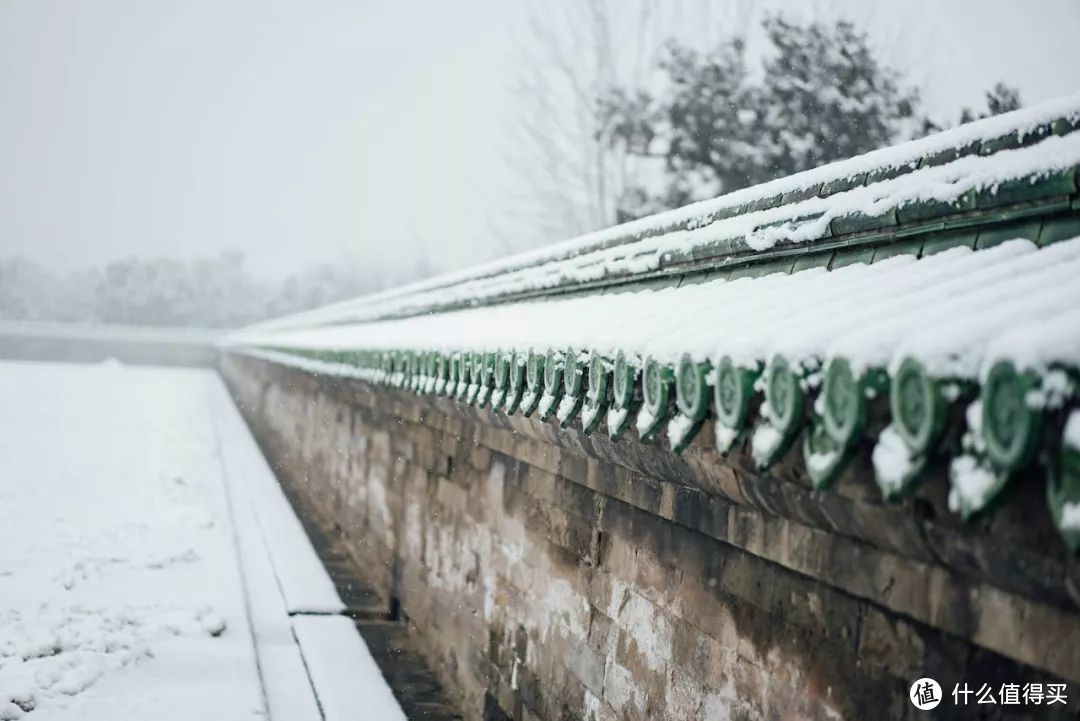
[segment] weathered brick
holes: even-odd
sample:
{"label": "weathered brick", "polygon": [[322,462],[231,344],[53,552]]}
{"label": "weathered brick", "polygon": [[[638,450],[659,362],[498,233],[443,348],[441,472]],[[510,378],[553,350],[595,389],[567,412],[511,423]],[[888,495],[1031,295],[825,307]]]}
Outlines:
{"label": "weathered brick", "polygon": [[492,450],[508,455],[513,456],[516,446],[518,438],[514,432],[499,428],[495,428],[488,426],[482,425],[477,427],[476,432],[476,437],[478,442]]}
{"label": "weathered brick", "polygon": [[519,438],[516,443],[513,455],[521,461],[537,468],[554,473],[558,473],[559,463],[559,448],[528,438]]}
{"label": "weathered brick", "polygon": [[[485,705],[515,719],[541,719],[830,718],[908,719],[906,686],[916,674],[940,678],[1080,679],[1076,581],[1080,573],[1040,543],[1047,528],[1023,529],[1024,519],[1005,516],[995,525],[963,526],[936,512],[945,505],[944,476],[934,474],[913,505],[888,507],[864,487],[865,456],[834,491],[812,491],[796,452],[767,474],[758,473],[744,450],[722,459],[710,447],[708,426],[682,457],[630,437],[616,441],[547,423],[352,381],[336,381],[259,361],[226,357],[222,369],[293,502],[337,531],[380,595],[396,595],[405,605],[421,649],[446,685],[458,691],[466,719],[483,719]],[[1019,504],[1032,516],[1037,493]]]}
{"label": "weathered brick", "polygon": [[483,473],[489,470],[491,462],[491,453],[489,449],[480,445],[473,445],[470,451],[470,464],[473,470]]}

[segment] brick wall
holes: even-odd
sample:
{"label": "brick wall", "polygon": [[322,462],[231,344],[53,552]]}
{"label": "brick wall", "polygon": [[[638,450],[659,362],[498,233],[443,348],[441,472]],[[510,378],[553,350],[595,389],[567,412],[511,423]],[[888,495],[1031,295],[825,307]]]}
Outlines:
{"label": "brick wall", "polygon": [[[950,692],[956,682],[991,685],[1070,681],[1069,707],[978,707],[984,718],[1075,718],[1080,698],[1080,573],[1045,520],[1041,478],[1022,479],[1006,507],[979,526],[965,526],[944,511],[945,480],[934,477],[916,499],[895,507],[882,504],[864,458],[828,493],[813,492],[794,462],[761,476],[743,453],[724,459],[709,449],[709,427],[683,456],[630,439],[618,441],[547,423],[353,381],[324,377],[234,354],[222,359],[222,372],[284,484],[330,528],[341,535],[369,579],[408,619],[419,647],[471,719],[925,719],[906,699],[912,680],[929,674]],[[958,709],[940,705],[937,717],[970,718],[976,708]]]}

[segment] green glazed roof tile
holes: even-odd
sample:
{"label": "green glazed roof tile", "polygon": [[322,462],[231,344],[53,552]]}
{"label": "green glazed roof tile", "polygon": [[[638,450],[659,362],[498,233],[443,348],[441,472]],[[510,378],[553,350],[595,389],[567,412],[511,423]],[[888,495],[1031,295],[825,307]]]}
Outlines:
{"label": "green glazed roof tile", "polygon": [[970,155],[978,154],[980,150],[981,142],[976,140],[959,147],[952,147],[936,152],[924,157],[919,164],[919,168],[933,167],[938,166],[952,162],[962,157]]}
{"label": "green glazed roof tile", "polygon": [[897,224],[897,212],[895,208],[879,215],[852,214],[834,218],[830,223],[830,228],[833,236],[841,235],[879,229]]}
{"label": "green glazed roof tile", "polygon": [[767,412],[761,414],[757,428],[774,431],[762,433],[756,430],[752,437],[752,453],[758,468],[765,469],[776,463],[787,451],[804,422],[805,393],[800,375],[787,359],[779,355],[769,361],[764,374],[764,403],[767,407]]}
{"label": "green glazed roof tile", "polygon": [[815,490],[825,490],[831,487],[838,479],[850,462],[853,454],[851,448],[843,446],[830,437],[821,421],[815,418],[803,434],[803,456],[805,468]]}
{"label": "green glazed roof tile", "polygon": [[694,260],[694,256],[691,248],[681,248],[683,249],[669,250],[664,252],[660,257],[660,266],[664,267],[676,264],[690,262]]}
{"label": "green glazed roof tile", "polygon": [[864,184],[866,179],[867,174],[864,172],[848,177],[837,179],[824,184],[823,185],[818,195],[821,197],[826,197],[841,192],[846,191]]}
{"label": "green glazed roof tile", "polygon": [[1008,240],[1019,238],[1025,238],[1036,242],[1039,238],[1042,221],[1034,220],[1021,223],[1017,223],[985,229],[979,231],[975,248],[982,249],[992,247]]}
{"label": "green glazed roof tile", "polygon": [[1036,375],[1017,371],[1010,361],[998,361],[988,372],[981,390],[981,408],[982,414],[979,431],[986,445],[986,456],[1000,470],[1013,471],[1023,467],[1033,459],[1038,447],[1039,432],[1043,421],[1043,413],[1029,402],[1032,391],[1038,390],[1040,380]]}
{"label": "green glazed roof tile", "polygon": [[609,292],[616,293],[635,292],[643,290],[659,290],[667,288],[676,288],[679,284],[679,277],[665,277],[663,278],[654,278],[627,283],[612,287]]}
{"label": "green glazed roof tile", "polygon": [[749,212],[750,202],[744,202],[727,209],[731,213],[726,217],[735,217],[743,215]]}
{"label": "green glazed roof tile", "polygon": [[678,287],[681,288],[694,285],[699,285],[716,279],[721,276],[717,271],[710,270],[685,273],[679,277]]}
{"label": "green glazed roof tile", "polygon": [[868,246],[856,246],[836,250],[829,265],[829,270],[835,270],[850,265],[858,263],[864,263],[868,264],[872,261],[876,249]]}
{"label": "green glazed roof tile", "polygon": [[727,270],[725,277],[728,282],[733,281],[741,278],[752,277],[751,272],[752,264],[746,264],[733,267]]}
{"label": "green glazed roof tile", "polygon": [[898,177],[914,170],[918,167],[918,163],[910,163],[897,166],[884,167],[870,172],[866,176],[865,184],[869,185]]}
{"label": "green glazed roof tile", "polygon": [[676,419],[669,427],[669,439],[675,452],[682,452],[696,435],[709,412],[710,391],[707,380],[712,371],[710,362],[697,363],[687,354],[683,354],[675,370],[675,386],[676,406],[681,417]]}
{"label": "green glazed roof tile", "polygon": [[829,251],[814,253],[808,253],[798,256],[792,266],[791,272],[793,273],[813,268],[828,267],[831,261],[834,252],[830,250]]}
{"label": "green glazed roof tile", "polygon": [[776,195],[765,197],[752,201],[746,205],[746,212],[754,212],[779,207],[782,203],[782,195]]}
{"label": "green glazed roof tile", "polygon": [[1080,237],[1080,216],[1068,216],[1056,218],[1050,218],[1043,221],[1037,243],[1041,246],[1048,245],[1058,241]]}
{"label": "green glazed roof tile", "polygon": [[[822,217],[823,213],[818,213],[811,215],[804,215],[796,217],[782,219],[759,225],[754,228],[755,233],[765,229],[789,226],[794,229],[798,229]],[[833,233],[829,225],[825,225],[824,230],[817,233],[814,239],[821,239],[833,236]]]}
{"label": "green glazed roof tile", "polygon": [[1052,131],[1050,124],[1037,126],[1023,133],[1016,131],[991,139],[983,141],[980,151],[981,155],[990,155],[1001,151],[1013,149],[1034,144],[1047,137]]}
{"label": "green glazed roof tile", "polygon": [[924,257],[956,247],[967,246],[965,247],[974,248],[978,233],[966,231],[962,232],[943,233],[924,240],[920,255]]}
{"label": "green glazed roof tile", "polygon": [[1080,130],[1080,114],[1069,117],[1059,118],[1054,121],[1051,126],[1051,132],[1056,135],[1063,136],[1078,130]]}
{"label": "green glazed roof tile", "polygon": [[915,236],[925,236],[928,234],[942,232],[948,229],[945,221],[941,220],[938,221],[903,227],[899,227],[893,236],[897,239],[907,238]]}
{"label": "green glazed roof tile", "polygon": [[[1070,443],[1063,432],[1059,459],[1052,459],[1046,466],[1047,503],[1053,520],[1067,545],[1073,553],[1080,552],[1080,530],[1068,515],[1067,508],[1080,506],[1080,448]],[[1080,412],[1073,410],[1073,415]]]}
{"label": "green glazed roof tile", "polygon": [[1041,177],[1025,177],[1003,182],[977,192],[977,204],[979,208],[986,208],[1009,204],[1027,202],[1055,196],[1070,195],[1077,191],[1077,168],[1069,168]]}
{"label": "green glazed roof tile", "polygon": [[692,250],[692,256],[694,260],[704,260],[732,254],[736,251],[739,238],[731,238],[721,239],[702,244],[695,245]]}
{"label": "green glazed roof tile", "polygon": [[786,257],[763,263],[750,263],[736,267],[728,274],[727,279],[730,281],[745,277],[756,278],[780,272],[785,273],[790,273],[795,259],[791,257]]}
{"label": "green glazed roof tile", "polygon": [[1070,199],[1057,197],[1036,202],[973,214],[968,214],[961,217],[948,218],[944,223],[945,229],[949,230],[987,227],[1002,223],[1014,222],[1034,218],[1042,218],[1063,211],[1068,211],[1070,207]]}
{"label": "green glazed roof tile", "polygon": [[782,195],[781,205],[787,205],[803,201],[818,195],[821,187],[820,183],[802,189],[788,192]]}
{"label": "green glazed roof tile", "polygon": [[730,207],[719,208],[707,214],[704,224],[705,225],[718,221],[728,219],[737,215],[739,206],[728,206]]}
{"label": "green glazed roof tile", "polygon": [[913,202],[900,207],[897,212],[897,217],[900,223],[909,223],[921,220],[931,219],[956,213],[973,210],[976,208],[976,200],[974,191],[968,191],[954,200],[946,201],[930,199]]}
{"label": "green glazed roof tile", "polygon": [[1014,132],[1003,136],[987,140],[983,140],[983,147],[977,150],[983,155],[988,155],[1005,150],[1009,150],[1020,147],[1020,138]]}
{"label": "green glazed roof tile", "polygon": [[988,155],[1005,150],[1016,148],[1020,146],[1020,140],[1016,133],[1014,132],[995,138],[986,140],[982,142],[980,150],[980,155]]}
{"label": "green glazed roof tile", "polygon": [[900,255],[919,255],[924,241],[922,238],[916,237],[884,244],[876,247],[871,262],[876,262]]}
{"label": "green glazed roof tile", "polygon": [[798,222],[798,219],[794,218],[780,218],[782,219],[772,221],[755,226],[754,231],[759,231],[765,229],[781,227],[788,224],[794,224]]}

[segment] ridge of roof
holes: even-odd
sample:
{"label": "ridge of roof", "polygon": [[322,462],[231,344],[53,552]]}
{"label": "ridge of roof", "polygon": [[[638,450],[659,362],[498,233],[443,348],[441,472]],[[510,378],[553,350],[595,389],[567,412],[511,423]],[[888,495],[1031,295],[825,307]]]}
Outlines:
{"label": "ridge of roof", "polygon": [[[967,213],[966,219],[989,215],[985,211],[1002,203],[978,202],[964,194],[992,189],[1016,180],[1041,180],[1054,171],[1067,173],[1080,164],[1080,93],[861,155],[545,247],[385,291],[256,324],[250,328],[261,330],[410,315],[646,278],[666,268],[686,273],[688,267],[707,270],[734,264],[770,260],[777,245],[806,245],[898,226],[919,227],[913,221],[937,219],[952,212]],[[1075,171],[1071,178],[1058,179],[1058,195],[1076,193]],[[923,204],[904,218],[893,217],[900,208]],[[1012,186],[1024,203],[1023,182]],[[791,253],[807,252],[805,248],[788,248]]]}

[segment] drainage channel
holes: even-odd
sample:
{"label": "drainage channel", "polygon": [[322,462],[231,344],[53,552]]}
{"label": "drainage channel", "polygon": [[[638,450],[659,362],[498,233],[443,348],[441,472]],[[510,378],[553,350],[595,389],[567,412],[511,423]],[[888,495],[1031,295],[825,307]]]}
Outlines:
{"label": "drainage channel", "polygon": [[[366,645],[407,718],[413,721],[460,721],[463,717],[450,701],[442,686],[408,637],[406,626],[391,615],[373,588],[361,578],[355,563],[343,548],[339,539],[328,533],[286,484],[281,484],[303,526],[316,552],[332,580],[345,607],[343,614],[352,618]],[[306,611],[289,615],[314,615]]]}

